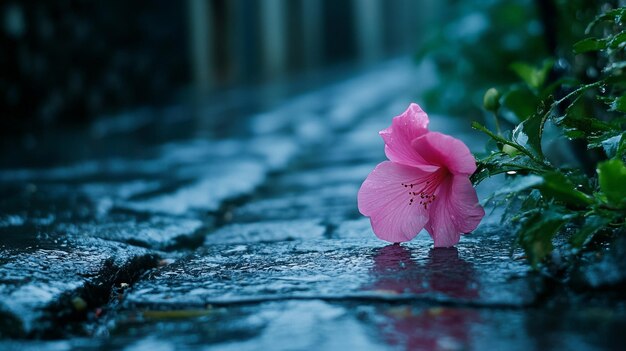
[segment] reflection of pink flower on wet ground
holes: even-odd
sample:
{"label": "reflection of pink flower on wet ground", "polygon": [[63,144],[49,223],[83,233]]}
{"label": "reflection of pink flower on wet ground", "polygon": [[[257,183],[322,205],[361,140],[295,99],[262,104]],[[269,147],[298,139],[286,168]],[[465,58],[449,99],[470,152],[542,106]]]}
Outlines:
{"label": "reflection of pink flower on wet ground", "polygon": [[444,307],[427,308],[407,306],[388,307],[384,312],[388,318],[386,325],[381,325],[380,329],[383,338],[388,344],[396,346],[406,350],[463,350],[468,349],[471,342],[471,333],[469,326],[476,323],[479,317],[477,311],[470,309],[455,309]]}
{"label": "reflection of pink flower on wet ground", "polygon": [[358,195],[358,205],[361,213],[369,217],[375,234],[381,239],[392,242],[401,242],[411,240],[425,227],[433,239],[435,247],[449,247],[458,243],[460,235],[474,230],[484,216],[484,210],[478,203],[477,195],[468,177],[476,170],[475,160],[466,145],[461,141],[450,136],[427,130],[428,116],[418,105],[412,103],[403,114],[394,118],[390,127],[380,132],[385,142],[385,152],[390,161],[381,162],[368,176],[360,188]]}
{"label": "reflection of pink flower on wet ground", "polygon": [[[425,263],[420,263],[412,258],[410,249],[396,244],[387,246],[379,250],[375,256],[372,272],[373,284],[364,287],[365,290],[372,290],[385,294],[441,295],[460,301],[471,301],[479,297],[479,286],[472,265],[458,257],[458,251],[454,248],[432,248]],[[425,307],[421,305],[411,305],[403,304],[398,306],[386,305],[377,308],[383,318],[378,326],[384,340],[391,345],[396,345],[408,350],[429,350],[466,349],[471,342],[468,327],[476,322],[479,317],[474,309],[446,307]]]}
{"label": "reflection of pink flower on wet ground", "polygon": [[365,290],[375,290],[399,294],[438,294],[459,300],[471,301],[479,296],[478,284],[475,271],[471,264],[458,257],[458,252],[456,248],[439,248],[431,249],[426,262],[421,264],[413,259],[409,248],[397,244],[386,246],[380,249],[374,258],[374,266],[372,272],[374,283]]}

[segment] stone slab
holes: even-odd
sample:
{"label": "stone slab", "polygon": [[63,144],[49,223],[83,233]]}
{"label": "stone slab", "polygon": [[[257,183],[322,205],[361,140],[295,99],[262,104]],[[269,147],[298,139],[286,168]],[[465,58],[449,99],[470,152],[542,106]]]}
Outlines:
{"label": "stone slab", "polygon": [[422,233],[414,241],[401,245],[391,245],[374,238],[372,234],[363,238],[312,240],[267,243],[255,242],[232,244],[214,244],[197,251],[187,257],[154,272],[146,279],[137,284],[127,297],[126,303],[132,308],[143,307],[177,308],[183,306],[225,305],[273,300],[304,299],[322,299],[332,301],[356,300],[391,301],[413,300],[455,305],[519,307],[530,306],[535,302],[542,288],[529,272],[528,264],[510,255],[510,242],[490,233],[484,232],[465,236],[457,248],[433,249],[431,239]]}
{"label": "stone slab", "polygon": [[0,327],[0,337],[53,336],[62,336],[66,331],[62,328],[66,324],[61,322],[79,318],[89,309],[107,303],[112,285],[126,280],[128,284],[145,270],[156,265],[157,258],[147,250],[119,243],[92,238],[73,240],[50,238],[41,233],[29,240],[24,238],[11,242],[9,236],[32,233],[2,230],[0,242]]}
{"label": "stone slab", "polygon": [[322,225],[320,220],[289,220],[285,221],[272,221],[238,224],[233,224],[222,227],[206,236],[204,243],[205,246],[210,246],[218,244],[240,244],[259,243],[302,240],[323,239],[327,230],[326,226]]}

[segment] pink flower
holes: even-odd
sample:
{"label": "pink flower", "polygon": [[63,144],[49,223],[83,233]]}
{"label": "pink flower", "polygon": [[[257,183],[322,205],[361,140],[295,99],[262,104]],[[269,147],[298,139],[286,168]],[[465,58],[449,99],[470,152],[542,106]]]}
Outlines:
{"label": "pink flower", "polygon": [[428,130],[429,119],[425,112],[416,104],[411,104],[404,113],[394,118],[390,127],[380,132],[385,144],[385,153],[389,160],[378,164],[363,183],[358,193],[358,206],[361,213],[370,218],[374,233],[381,239],[392,242],[400,242],[409,241],[425,228],[433,239],[435,247],[448,247],[457,244],[461,234],[470,232],[476,228],[485,214],[484,210],[478,203],[476,192],[468,178],[476,169],[475,160],[466,145],[461,141],[450,136]]}

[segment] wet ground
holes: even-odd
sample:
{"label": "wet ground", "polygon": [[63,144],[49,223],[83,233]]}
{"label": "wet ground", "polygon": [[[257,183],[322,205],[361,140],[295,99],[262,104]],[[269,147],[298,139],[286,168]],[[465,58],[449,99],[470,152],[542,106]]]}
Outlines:
{"label": "wet ground", "polygon": [[[97,121],[86,129],[60,131],[42,139],[22,138],[18,144],[4,143],[0,171],[0,350],[90,350],[94,349],[157,350],[193,349],[202,350],[588,350],[621,349],[626,328],[626,305],[621,294],[606,288],[624,281],[622,252],[589,259],[589,266],[576,274],[579,292],[561,287],[530,270],[506,226],[499,225],[499,211],[491,211],[476,232],[463,237],[455,249],[434,249],[426,232],[404,245],[390,245],[375,238],[367,219],[359,215],[355,197],[361,182],[375,165],[384,159],[383,146],[377,133],[413,101],[419,101],[419,89],[432,81],[427,68],[416,69],[410,61],[398,60],[334,83],[325,83],[310,90],[292,86],[225,93],[214,103],[142,109]],[[458,137],[479,152],[485,141],[469,129],[469,120],[431,115],[431,128]],[[500,184],[502,179],[480,186],[479,193],[483,198]]]}

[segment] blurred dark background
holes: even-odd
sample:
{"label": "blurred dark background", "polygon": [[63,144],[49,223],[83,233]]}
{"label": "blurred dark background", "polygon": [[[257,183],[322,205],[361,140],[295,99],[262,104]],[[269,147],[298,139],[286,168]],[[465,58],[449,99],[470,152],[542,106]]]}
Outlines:
{"label": "blurred dark background", "polygon": [[419,34],[439,18],[441,11],[437,1],[385,0],[263,0],[109,1],[1,1],[0,6],[0,135],[19,135],[28,132],[44,132],[52,126],[81,124],[98,116],[112,114],[144,105],[159,106],[192,95],[209,96],[214,92],[235,87],[257,85],[314,75],[331,67],[366,66],[394,56],[415,52],[421,38]]}

